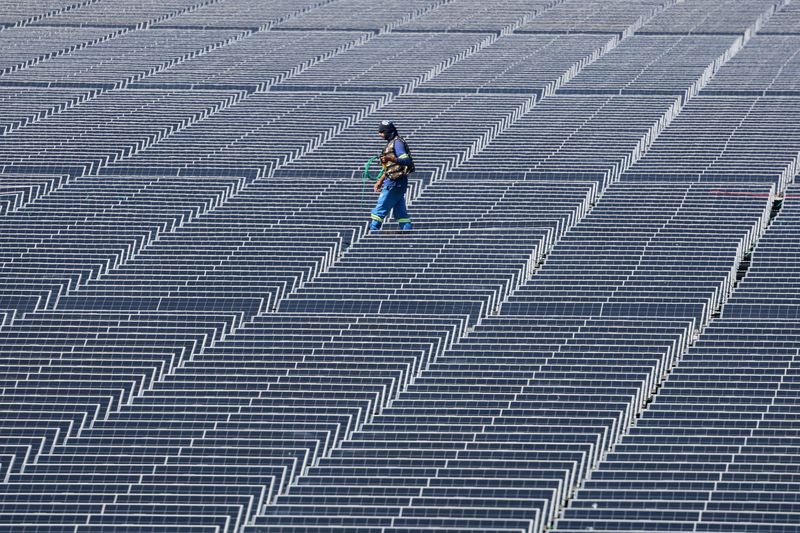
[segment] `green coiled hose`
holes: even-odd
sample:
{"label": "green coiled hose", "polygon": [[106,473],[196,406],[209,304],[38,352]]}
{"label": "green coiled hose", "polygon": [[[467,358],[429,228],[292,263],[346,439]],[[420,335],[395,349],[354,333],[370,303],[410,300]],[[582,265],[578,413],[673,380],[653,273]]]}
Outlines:
{"label": "green coiled hose", "polygon": [[383,177],[385,170],[382,165],[380,172],[376,175],[371,174],[370,168],[375,161],[380,159],[380,156],[376,156],[371,158],[365,163],[364,168],[362,174],[362,179],[361,198],[362,210],[364,205],[364,198],[366,187],[367,181],[376,182]]}

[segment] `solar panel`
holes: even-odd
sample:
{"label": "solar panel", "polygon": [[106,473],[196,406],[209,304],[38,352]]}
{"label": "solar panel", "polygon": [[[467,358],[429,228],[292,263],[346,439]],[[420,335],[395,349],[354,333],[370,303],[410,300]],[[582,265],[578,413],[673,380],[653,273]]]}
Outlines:
{"label": "solar panel", "polygon": [[[363,0],[256,1],[250,0],[171,0],[131,4],[115,0],[41,0],[7,7],[0,16],[0,39],[7,53],[0,68],[0,287],[0,524],[16,532],[291,532],[790,531],[797,522],[797,352],[797,174],[792,7],[773,0],[686,1],[658,0],[495,2],[424,0],[386,6]],[[398,232],[390,215],[382,231],[366,231],[374,195],[360,172],[383,146],[374,129],[392,119],[413,149],[416,167],[406,195],[415,230]]]}
{"label": "solar panel", "polygon": [[[685,517],[664,511],[668,509],[703,509],[703,514],[690,519],[695,530],[712,531],[740,530],[755,531],[784,530],[795,521],[795,511],[780,476],[793,472],[796,455],[792,441],[782,439],[791,435],[789,417],[796,403],[786,381],[794,355],[796,320],[768,321],[769,313],[758,313],[759,305],[780,307],[780,299],[757,299],[750,296],[765,272],[748,272],[731,297],[736,304],[724,306],[725,316],[712,322],[669,377],[645,414],[576,497],[572,511],[557,521],[556,531],[572,531],[590,524],[595,528],[634,530],[640,528],[671,530],[686,528]],[[762,250],[767,255],[778,244],[777,235],[794,232],[791,198],[786,199],[788,210],[778,216],[756,247],[755,259]],[[667,481],[670,471],[682,477],[685,490],[674,490],[674,481]],[[714,485],[699,480],[688,482],[688,471],[702,472]],[[651,515],[631,514],[636,508],[646,510]],[[641,516],[648,516],[654,522],[640,523]],[[746,308],[755,312],[741,313]]]}
{"label": "solar panel", "polygon": [[187,28],[199,29],[212,27],[221,28],[238,28],[258,30],[266,30],[277,24],[330,3],[330,0],[309,0],[302,2],[297,2],[293,0],[284,0],[270,3],[265,5],[257,0],[228,0],[224,2],[209,2],[199,3],[196,9],[188,10],[152,25],[156,27]]}
{"label": "solar panel", "polygon": [[[794,72],[797,67],[794,59],[798,44],[798,37],[791,35],[775,35],[767,34],[755,36],[745,49],[719,72],[703,92],[704,94],[785,95],[797,94],[798,88],[795,82],[796,76]],[[753,69],[756,65],[760,66],[758,75],[753,75]],[[763,65],[768,65],[773,69],[769,72],[763,71]]]}
{"label": "solar panel", "polygon": [[659,13],[640,28],[638,33],[671,34],[742,34],[754,28],[758,28],[772,16],[779,3],[771,0],[727,0],[712,5],[698,0],[681,2]]}

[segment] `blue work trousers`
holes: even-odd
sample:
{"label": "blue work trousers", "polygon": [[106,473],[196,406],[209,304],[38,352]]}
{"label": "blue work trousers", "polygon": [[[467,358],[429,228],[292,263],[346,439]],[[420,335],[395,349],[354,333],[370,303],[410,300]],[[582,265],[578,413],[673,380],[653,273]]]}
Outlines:
{"label": "blue work trousers", "polygon": [[401,230],[412,230],[412,225],[408,213],[405,200],[405,195],[406,187],[396,187],[388,188],[384,187],[379,197],[376,205],[371,214],[372,221],[370,225],[370,230],[379,230],[392,209],[393,213],[395,219],[398,223]]}

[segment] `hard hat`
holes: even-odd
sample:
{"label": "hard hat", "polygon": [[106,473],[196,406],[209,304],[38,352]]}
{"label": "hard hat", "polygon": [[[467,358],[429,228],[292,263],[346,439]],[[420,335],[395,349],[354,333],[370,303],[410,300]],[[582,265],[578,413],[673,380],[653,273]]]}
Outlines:
{"label": "hard hat", "polygon": [[386,133],[389,138],[393,137],[397,132],[395,125],[390,121],[385,120],[380,123],[379,130],[378,128],[379,133]]}

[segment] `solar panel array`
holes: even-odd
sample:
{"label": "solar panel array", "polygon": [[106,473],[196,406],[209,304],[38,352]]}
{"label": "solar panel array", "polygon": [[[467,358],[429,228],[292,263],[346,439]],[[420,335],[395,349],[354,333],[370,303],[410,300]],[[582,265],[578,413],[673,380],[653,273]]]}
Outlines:
{"label": "solar panel array", "polygon": [[[786,0],[534,0],[417,0],[386,5],[362,0],[158,0],[37,0],[0,6],[0,133],[0,359],[0,530],[27,533],[167,532],[232,533],[368,532],[795,531],[798,517],[796,380],[800,198],[796,68],[797,6]],[[414,231],[366,231],[374,195],[360,171],[382,147],[375,127],[381,119],[394,119],[417,161],[407,193]]]}
{"label": "solar panel array", "polygon": [[800,49],[800,35],[774,35],[767,34],[756,36],[738,56],[723,68],[705,90],[703,94],[740,95],[800,95],[800,88],[797,83],[798,60],[797,56]]}
{"label": "solar panel array", "polygon": [[[559,532],[585,531],[590,527],[595,531],[791,531],[798,524],[797,499],[797,332],[797,294],[793,288],[797,266],[799,227],[797,185],[788,187],[781,212],[753,250],[752,264],[727,303],[722,306],[722,316],[712,322],[666,380],[643,416],[586,482],[553,529]],[[760,199],[756,194],[738,197]]]}
{"label": "solar panel array", "polygon": [[760,182],[776,184],[781,191],[797,174],[797,148],[800,148],[800,140],[796,135],[796,114],[798,100],[794,97],[779,98],[754,96],[746,97],[701,96],[687,103],[682,112],[657,140],[645,156],[630,167],[623,179],[635,181],[659,181],[738,182],[744,178],[747,182]]}
{"label": "solar panel array", "polygon": [[788,3],[782,6],[762,29],[760,33],[767,34],[794,34],[798,33],[798,22],[800,18],[800,10],[797,4]]}

